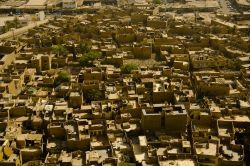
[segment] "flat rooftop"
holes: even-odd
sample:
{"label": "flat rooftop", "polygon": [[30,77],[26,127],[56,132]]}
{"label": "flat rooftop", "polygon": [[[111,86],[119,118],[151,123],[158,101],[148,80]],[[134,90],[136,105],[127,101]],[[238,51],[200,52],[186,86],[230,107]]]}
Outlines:
{"label": "flat rooftop", "polygon": [[180,159],[176,160],[171,160],[163,161],[159,161],[159,165],[162,166],[196,166],[196,162],[194,160],[188,159]]}
{"label": "flat rooftop", "polygon": [[212,156],[216,156],[217,152],[217,144],[213,143],[198,143],[200,144],[196,144],[195,147],[195,151],[197,155],[205,155]]}
{"label": "flat rooftop", "polygon": [[25,4],[25,6],[44,6],[46,4],[47,0],[29,0],[28,3]]}

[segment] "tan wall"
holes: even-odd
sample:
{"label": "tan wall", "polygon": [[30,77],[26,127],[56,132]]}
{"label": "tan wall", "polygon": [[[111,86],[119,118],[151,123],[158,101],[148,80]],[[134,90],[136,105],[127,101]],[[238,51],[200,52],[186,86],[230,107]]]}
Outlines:
{"label": "tan wall", "polygon": [[218,165],[221,166],[243,166],[243,163],[245,162],[241,161],[234,161],[228,160],[224,159],[226,160],[219,159]]}
{"label": "tan wall", "polygon": [[189,68],[189,65],[184,65],[182,61],[175,61],[173,65],[173,67],[177,69],[186,70],[186,72]]}
{"label": "tan wall", "polygon": [[16,161],[8,162],[4,162],[0,161],[0,165],[3,166],[21,166],[21,161],[18,159],[14,160]]}
{"label": "tan wall", "polygon": [[115,65],[113,66],[119,67],[123,65],[123,58],[114,58],[110,57],[112,58],[108,58],[104,61],[108,64]]}
{"label": "tan wall", "polygon": [[152,52],[152,47],[148,46],[142,46],[140,47],[135,47],[134,46],[133,51],[135,58],[142,59],[147,59],[151,58]]}
{"label": "tan wall", "polygon": [[38,149],[35,151],[32,150],[32,151],[21,150],[21,154],[22,160],[23,162],[27,161],[36,160],[40,159],[40,156],[42,153],[41,149]]}
{"label": "tan wall", "polygon": [[147,19],[148,16],[147,15],[139,14],[132,14],[131,17],[131,22],[132,24],[145,23]]}
{"label": "tan wall", "polygon": [[152,131],[160,130],[161,128],[161,115],[159,114],[156,114],[152,115],[142,115],[142,121],[141,119],[142,128],[145,130],[154,130]]}
{"label": "tan wall", "polygon": [[147,26],[150,27],[158,29],[162,29],[166,28],[167,24],[167,22],[158,20],[148,20],[147,22]]}
{"label": "tan wall", "polygon": [[111,38],[112,37],[112,33],[107,31],[103,31],[105,32],[100,32],[101,39],[102,38]]}
{"label": "tan wall", "polygon": [[175,38],[155,38],[155,42],[153,42],[157,45],[177,45],[182,43]]}
{"label": "tan wall", "polygon": [[73,96],[69,98],[71,99],[70,100],[69,103],[70,101],[69,105],[73,107],[80,107],[82,105],[83,101],[83,97],[81,96]]}
{"label": "tan wall", "polygon": [[175,27],[171,29],[170,28],[170,33],[174,33],[188,35],[192,35],[196,33],[196,30],[194,29],[189,28],[191,27],[185,26],[181,26],[179,27]]}
{"label": "tan wall", "polygon": [[42,70],[50,70],[51,68],[51,57],[49,56],[42,56],[41,59],[41,66]]}
{"label": "tan wall", "polygon": [[222,59],[217,59],[219,60],[192,60],[193,69],[194,68],[211,68],[220,67],[224,67],[225,65],[225,67],[229,65],[226,60]]}
{"label": "tan wall", "polygon": [[100,73],[86,73],[86,72],[82,75],[84,75],[84,79],[87,80],[100,80],[101,81],[103,76],[102,75],[101,71]]}
{"label": "tan wall", "polygon": [[165,117],[165,129],[170,131],[174,131],[179,132],[177,131],[184,132],[185,132],[186,128],[187,120],[187,115],[172,115],[166,114]]}
{"label": "tan wall", "polygon": [[9,110],[10,114],[10,116],[15,117],[27,116],[27,112],[29,111],[31,110],[29,110],[25,107],[14,107]]}
{"label": "tan wall", "polygon": [[133,118],[141,118],[142,114],[141,113],[141,109],[139,108],[135,108],[133,109],[123,109],[122,108],[121,113],[130,113]]}
{"label": "tan wall", "polygon": [[15,52],[15,47],[4,46],[0,46],[1,53],[9,54],[13,52],[14,50]]}
{"label": "tan wall", "polygon": [[65,129],[61,127],[52,127],[48,128],[48,131],[50,135],[53,135],[58,138],[65,137],[66,132],[65,134]]}
{"label": "tan wall", "polygon": [[230,88],[226,86],[218,86],[214,85],[213,87],[213,85],[209,86],[205,85],[200,85],[202,86],[199,86],[198,92],[202,93],[209,96],[225,96],[229,95],[229,92]]}
{"label": "tan wall", "polygon": [[60,67],[58,68],[63,67],[67,64],[67,58],[53,58],[51,64],[52,62],[52,67]]}
{"label": "tan wall", "polygon": [[199,47],[204,48],[205,47],[209,47],[209,38],[201,38],[203,39],[199,39],[201,40],[196,42],[191,42],[186,45],[189,47]]}
{"label": "tan wall", "polygon": [[70,150],[75,150],[73,151],[80,150],[88,150],[90,145],[90,139],[86,139],[81,141],[76,141],[68,140],[67,143],[67,148]]}
{"label": "tan wall", "polygon": [[170,102],[172,101],[174,96],[172,95],[174,95],[173,92],[153,92],[153,97],[152,95],[153,99],[153,103],[161,103],[166,102],[164,101]]}
{"label": "tan wall", "polygon": [[41,59],[33,59],[35,60],[31,60],[31,67],[36,68],[36,70],[38,73],[41,72]]}
{"label": "tan wall", "polygon": [[95,84],[91,85],[83,85],[83,92],[86,92],[91,89],[99,89],[99,85],[98,84]]}
{"label": "tan wall", "polygon": [[119,44],[120,42],[120,44],[127,43],[133,43],[135,40],[135,34],[118,34],[117,33],[116,38]]}

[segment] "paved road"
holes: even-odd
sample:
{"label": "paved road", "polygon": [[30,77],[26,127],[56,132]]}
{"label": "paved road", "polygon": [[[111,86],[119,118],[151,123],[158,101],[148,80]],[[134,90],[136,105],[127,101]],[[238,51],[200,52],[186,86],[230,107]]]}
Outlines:
{"label": "paved road", "polygon": [[217,11],[221,12],[225,14],[229,14],[235,12],[237,12],[233,6],[232,5],[230,1],[228,0],[218,0],[219,3],[221,8]]}
{"label": "paved road", "polygon": [[30,29],[35,28],[33,27],[39,26],[48,22],[48,19],[46,19],[46,20],[34,22],[28,24],[28,25],[21,28],[11,30],[5,33],[0,35],[0,40],[11,38],[14,36],[17,36],[22,34],[26,32]]}

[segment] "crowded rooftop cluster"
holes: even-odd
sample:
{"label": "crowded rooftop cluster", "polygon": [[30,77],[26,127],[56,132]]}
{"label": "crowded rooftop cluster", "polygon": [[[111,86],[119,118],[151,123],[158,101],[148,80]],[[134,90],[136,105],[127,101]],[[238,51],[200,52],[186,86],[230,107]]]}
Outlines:
{"label": "crowded rooftop cluster", "polygon": [[146,166],[180,166],[241,166],[245,163],[249,164],[250,138],[250,31],[249,26],[239,24],[242,20],[249,19],[249,13],[238,15],[215,15],[212,19],[201,13],[196,12],[192,14],[178,13],[174,14],[169,12],[163,11],[158,7],[153,6],[149,8],[128,7],[124,8],[104,8],[97,11],[76,16],[56,16],[22,34],[12,35],[0,43],[0,166],[7,166],[41,166],[88,166],[92,165],[133,166],[141,165]]}

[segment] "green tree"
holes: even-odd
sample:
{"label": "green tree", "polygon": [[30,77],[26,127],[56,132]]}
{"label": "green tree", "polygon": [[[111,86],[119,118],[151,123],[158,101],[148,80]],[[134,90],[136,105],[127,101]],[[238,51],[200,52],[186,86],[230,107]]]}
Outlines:
{"label": "green tree", "polygon": [[141,83],[141,78],[137,76],[134,76],[132,79],[133,81],[137,83]]}
{"label": "green tree", "polygon": [[97,101],[102,99],[102,92],[99,90],[95,89],[91,89],[87,91],[85,95],[86,101],[88,103],[90,103],[92,101]]}
{"label": "green tree", "polygon": [[90,48],[91,49],[89,44],[86,42],[81,42],[79,45],[79,53],[83,54],[86,53],[90,52]]}
{"label": "green tree", "polygon": [[61,84],[62,83],[70,82],[70,77],[71,79],[70,74],[70,73],[64,70],[65,71],[61,71],[55,79],[54,81],[54,85],[57,86]]}
{"label": "green tree", "polygon": [[129,163],[132,162],[132,156],[128,154],[124,154],[122,157],[122,161],[125,163]]}
{"label": "green tree", "polygon": [[130,63],[131,64],[126,64],[121,67],[121,72],[124,74],[131,74],[132,70],[133,70],[137,69],[137,65]]}
{"label": "green tree", "polygon": [[62,55],[65,56],[68,54],[68,51],[64,46],[60,45],[53,45],[52,48],[52,52],[56,54],[58,56]]}
{"label": "green tree", "polygon": [[153,0],[153,3],[156,4],[161,4],[161,0]]}
{"label": "green tree", "polygon": [[79,62],[81,66],[86,67],[91,67],[93,66],[93,62],[100,57],[100,53],[98,52],[92,51],[90,52],[89,52],[85,54],[80,58]]}

